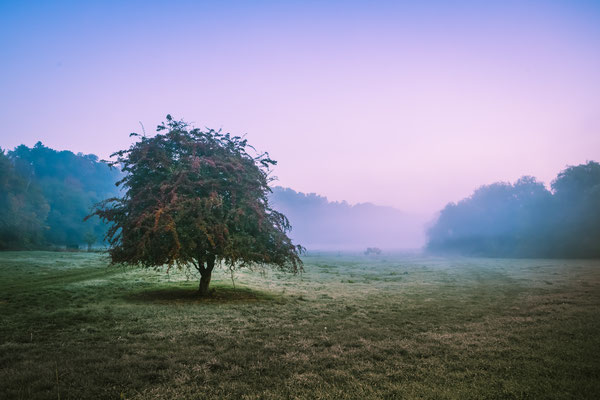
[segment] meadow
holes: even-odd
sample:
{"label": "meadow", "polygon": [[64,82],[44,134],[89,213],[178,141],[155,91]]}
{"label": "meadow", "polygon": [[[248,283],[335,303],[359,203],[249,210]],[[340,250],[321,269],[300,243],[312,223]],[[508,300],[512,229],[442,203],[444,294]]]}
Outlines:
{"label": "meadow", "polygon": [[108,266],[108,259],[103,253],[30,252],[1,252],[0,257],[0,399],[169,399],[174,398],[197,399],[347,399],[600,398],[600,261],[579,260],[449,259],[413,255],[309,254],[304,257],[305,273],[296,276],[266,270],[237,272],[233,279],[225,269],[213,274],[213,295],[205,300],[196,296],[198,277],[179,271],[160,271]]}

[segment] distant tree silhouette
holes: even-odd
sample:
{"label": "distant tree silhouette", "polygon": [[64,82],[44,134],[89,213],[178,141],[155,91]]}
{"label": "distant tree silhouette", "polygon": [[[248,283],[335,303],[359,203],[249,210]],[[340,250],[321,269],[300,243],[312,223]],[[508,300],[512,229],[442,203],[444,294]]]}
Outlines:
{"label": "distant tree silhouette", "polygon": [[504,257],[600,257],[600,165],[594,161],[583,165],[568,167],[551,183],[552,193],[533,177],[523,177],[514,184],[496,183],[480,187],[471,196],[456,203],[450,203],[441,212],[436,222],[428,231],[427,249],[431,252]]}
{"label": "distant tree silhouette", "polygon": [[38,185],[31,176],[23,176],[17,173],[12,162],[0,148],[0,250],[34,248],[43,244],[44,240],[45,221],[49,208]]}
{"label": "distant tree silhouette", "polygon": [[53,245],[65,245],[82,244],[86,233],[90,231],[97,237],[103,237],[106,233],[107,227],[97,217],[84,223],[83,219],[88,215],[93,205],[105,198],[114,196],[119,193],[115,183],[123,176],[118,169],[110,169],[106,163],[99,162],[97,156],[91,155],[75,154],[69,151],[57,151],[47,147],[39,142],[32,148],[22,145],[8,153],[16,172],[41,190],[43,197],[49,208],[44,223],[46,227],[43,237],[45,243]]}
{"label": "distant tree silhouette", "polygon": [[364,253],[366,255],[379,255],[382,253],[381,249],[380,249],[376,247],[368,247]]}
{"label": "distant tree silhouette", "polygon": [[551,185],[554,195],[554,208],[555,212],[553,250],[556,255],[567,257],[600,257],[600,164],[592,161],[582,165],[569,167],[560,173]]}
{"label": "distant tree silhouette", "polygon": [[88,252],[92,250],[92,247],[95,242],[96,244],[97,239],[96,235],[92,232],[90,231],[85,234],[83,239],[87,245],[87,248]]}

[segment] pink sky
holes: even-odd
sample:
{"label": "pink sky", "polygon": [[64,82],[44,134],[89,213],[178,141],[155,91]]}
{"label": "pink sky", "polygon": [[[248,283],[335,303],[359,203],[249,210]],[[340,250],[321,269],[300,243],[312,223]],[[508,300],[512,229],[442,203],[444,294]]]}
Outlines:
{"label": "pink sky", "polygon": [[446,204],[468,195],[478,186],[500,180],[513,181],[522,175],[533,175],[547,183],[565,166],[600,158],[600,6],[592,2],[537,2],[523,6],[518,2],[424,2],[417,6],[399,6],[386,2],[285,3],[260,2],[250,6],[232,2],[197,5],[193,2],[133,4],[125,7],[116,3],[56,4],[32,7],[0,5],[0,48],[4,56],[0,77],[2,132],[0,146],[9,149],[22,143],[32,146],[38,140],[51,147],[105,156],[130,144],[129,131],[140,131],[139,120],[149,133],[167,113],[197,124],[246,135],[256,149],[268,151],[279,163],[275,170],[280,185],[304,192],[316,192],[331,199],[391,205],[410,213],[432,214]]}

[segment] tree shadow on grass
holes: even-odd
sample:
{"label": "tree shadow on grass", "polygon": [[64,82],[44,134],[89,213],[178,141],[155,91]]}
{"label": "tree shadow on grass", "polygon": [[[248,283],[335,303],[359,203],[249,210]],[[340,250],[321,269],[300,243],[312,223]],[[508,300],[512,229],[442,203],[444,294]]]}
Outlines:
{"label": "tree shadow on grass", "polygon": [[210,290],[210,295],[203,297],[199,296],[198,287],[164,287],[151,289],[129,294],[125,296],[126,300],[134,302],[151,303],[181,304],[204,303],[208,304],[215,303],[247,303],[271,301],[281,303],[285,300],[280,296],[270,293],[243,287],[238,287],[234,288],[227,286],[216,286]]}

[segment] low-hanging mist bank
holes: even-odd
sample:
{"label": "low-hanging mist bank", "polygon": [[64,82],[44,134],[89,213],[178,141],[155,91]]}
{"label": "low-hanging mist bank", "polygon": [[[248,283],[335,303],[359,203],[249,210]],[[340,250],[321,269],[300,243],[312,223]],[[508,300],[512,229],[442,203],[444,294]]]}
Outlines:
{"label": "low-hanging mist bank", "polygon": [[327,198],[313,193],[308,194],[297,192],[289,188],[275,187],[270,198],[274,207],[288,217],[292,226],[291,237],[296,241],[309,249],[322,250],[362,250],[372,246],[384,249],[396,250],[417,249],[423,247],[425,240],[424,227],[424,220],[421,216],[410,215],[392,207],[380,206],[369,203],[351,205],[346,202],[329,202]]}
{"label": "low-hanging mist bank", "polygon": [[438,253],[456,253],[466,255],[502,257],[579,258],[600,258],[600,164],[591,161],[584,164],[569,167],[562,171],[551,184],[551,191],[533,177],[523,177],[513,184],[500,182],[480,187],[471,196],[456,203],[449,203],[441,212],[436,222],[428,231],[427,251]]}

